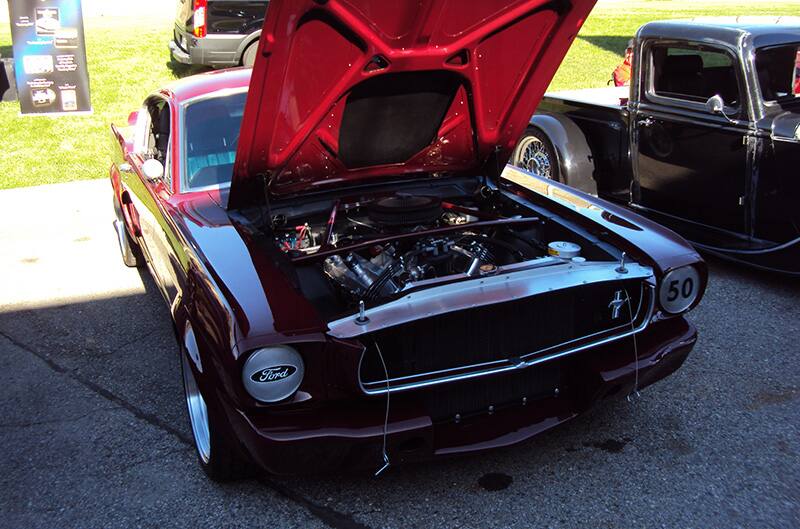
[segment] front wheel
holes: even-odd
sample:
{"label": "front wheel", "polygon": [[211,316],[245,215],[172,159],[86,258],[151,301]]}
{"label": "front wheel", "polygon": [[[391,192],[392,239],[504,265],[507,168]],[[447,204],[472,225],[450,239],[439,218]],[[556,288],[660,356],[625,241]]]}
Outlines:
{"label": "front wheel", "polygon": [[200,390],[190,363],[188,354],[185,350],[181,352],[184,389],[188,413],[198,459],[204,471],[213,481],[222,482],[230,481],[249,476],[253,473],[252,467],[242,455],[234,436],[221,413],[207,403]]}
{"label": "front wheel", "polygon": [[534,127],[528,127],[525,133],[519,141],[512,155],[512,164],[540,177],[557,181],[561,181],[559,168],[554,149],[550,140],[542,131]]}

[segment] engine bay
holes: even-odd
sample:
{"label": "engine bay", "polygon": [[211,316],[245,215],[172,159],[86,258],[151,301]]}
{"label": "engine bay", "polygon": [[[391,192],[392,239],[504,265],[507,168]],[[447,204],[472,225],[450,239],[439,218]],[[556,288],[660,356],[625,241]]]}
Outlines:
{"label": "engine bay", "polygon": [[[423,281],[455,275],[486,275],[496,272],[498,265],[520,262],[543,255],[543,249],[512,229],[504,226],[480,229],[470,228],[484,213],[457,206],[433,196],[396,194],[376,199],[363,205],[338,206],[333,224],[324,225],[308,223],[277,232],[275,241],[283,251],[294,256],[314,254],[324,248],[346,247],[375,238],[381,239],[366,248],[329,255],[322,262],[323,271],[345,300],[354,303],[362,300],[368,303],[389,297]],[[420,238],[402,237],[391,241],[391,234],[420,233]],[[422,233],[444,227],[461,229],[447,230],[443,233],[427,235]]]}
{"label": "engine bay", "polygon": [[566,260],[614,260],[612,256],[552,219],[537,214],[500,190],[483,186],[466,189],[450,184],[416,189],[412,187],[357,196],[346,196],[271,210],[269,233],[278,249],[293,265],[298,285],[309,299],[323,299],[328,304],[334,297],[340,310],[351,310],[362,302],[368,306],[385,302],[414,289],[439,283],[492,275],[533,261],[549,259],[556,263]]}

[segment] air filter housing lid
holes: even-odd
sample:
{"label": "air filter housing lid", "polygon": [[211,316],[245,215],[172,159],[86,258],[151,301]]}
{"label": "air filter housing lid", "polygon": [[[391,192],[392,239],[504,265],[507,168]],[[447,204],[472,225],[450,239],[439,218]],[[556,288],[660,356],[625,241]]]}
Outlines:
{"label": "air filter housing lid", "polygon": [[383,198],[371,203],[367,207],[369,218],[374,222],[386,226],[409,226],[431,224],[435,223],[442,215],[441,200],[437,197],[418,195],[409,195],[397,194]]}

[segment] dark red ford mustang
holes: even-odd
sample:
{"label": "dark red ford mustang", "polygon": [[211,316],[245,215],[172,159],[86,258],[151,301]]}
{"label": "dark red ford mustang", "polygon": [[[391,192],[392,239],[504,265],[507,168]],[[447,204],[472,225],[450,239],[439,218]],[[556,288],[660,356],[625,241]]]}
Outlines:
{"label": "dark red ford mustang", "polygon": [[531,114],[592,6],[594,0],[509,0],[394,2],[380,0],[272,1],[254,67],[187,78],[150,96],[131,118],[131,138],[112,126],[119,147],[110,172],[118,218],[116,225],[125,264],[148,266],[170,308],[180,348],[189,415],[201,464],[212,479],[230,479],[259,467],[278,474],[360,467],[378,471],[386,465],[477,451],[517,443],[569,419],[606,397],[629,394],[670,374],[680,366],[696,341],[696,331],[683,315],[698,303],[706,286],[706,267],[695,251],[677,235],[614,205],[504,165]]}

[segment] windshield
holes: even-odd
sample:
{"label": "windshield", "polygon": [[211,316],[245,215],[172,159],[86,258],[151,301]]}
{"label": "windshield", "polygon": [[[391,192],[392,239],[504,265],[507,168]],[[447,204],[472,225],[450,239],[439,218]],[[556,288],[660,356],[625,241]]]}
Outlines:
{"label": "windshield", "polygon": [[756,68],[763,98],[766,102],[781,101],[800,101],[800,43],[791,44],[759,49],[756,53]]}
{"label": "windshield", "polygon": [[241,92],[202,100],[189,105],[185,111],[185,143],[184,147],[185,159],[185,183],[188,190],[229,184],[231,180],[247,92]]}

